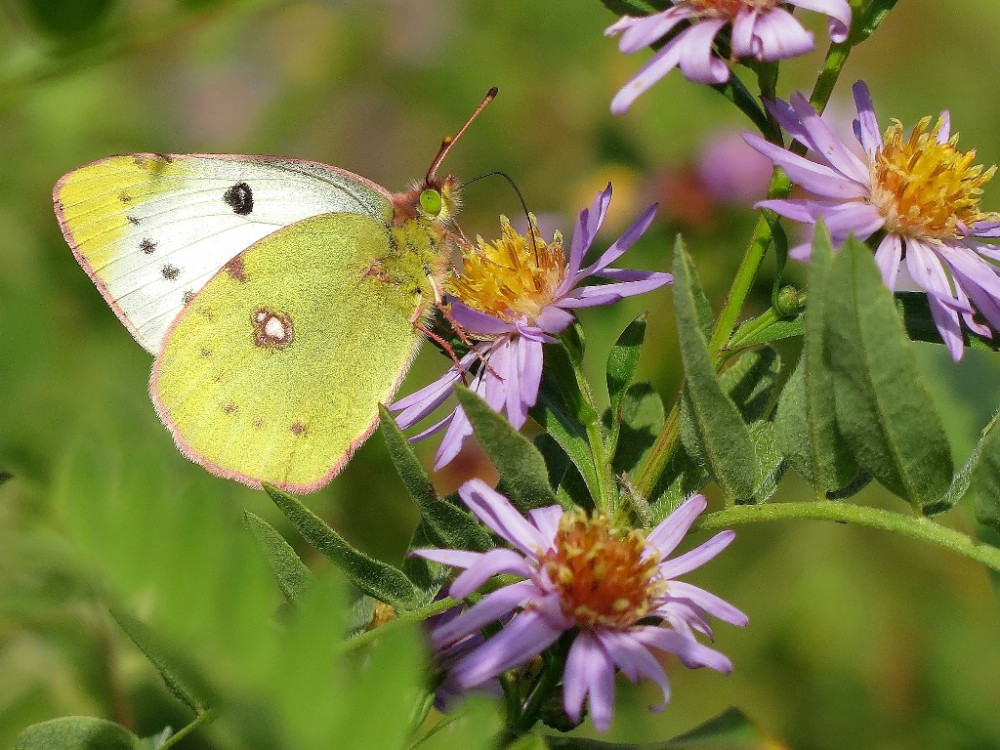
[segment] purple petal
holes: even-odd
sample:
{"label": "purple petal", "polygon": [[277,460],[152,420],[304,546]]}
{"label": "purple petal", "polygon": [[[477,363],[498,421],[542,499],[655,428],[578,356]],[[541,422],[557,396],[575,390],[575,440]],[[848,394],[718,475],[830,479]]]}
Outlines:
{"label": "purple petal", "polygon": [[844,42],[848,38],[851,22],[851,8],[846,0],[787,0],[790,4],[829,16],[828,32],[832,41],[838,43]]}
{"label": "purple petal", "polygon": [[434,629],[431,636],[436,648],[441,648],[471,634],[476,633],[484,626],[502,619],[511,612],[539,595],[539,591],[532,581],[521,581],[503,587],[486,595],[478,602]]}
{"label": "purple petal", "polygon": [[790,180],[804,187],[811,192],[825,197],[847,199],[868,198],[869,186],[857,182],[829,167],[796,155],[751,133],[743,133],[744,139],[749,145],[768,157],[776,164],[784,169]]}
{"label": "purple petal", "polygon": [[606,216],[612,195],[612,184],[609,182],[605,189],[597,194],[591,206],[580,213],[575,227],[571,244],[570,254],[565,278],[557,289],[556,297],[572,285],[584,258]]}
{"label": "purple petal", "polygon": [[862,185],[868,185],[870,178],[869,168],[852,151],[848,149],[805,98],[801,93],[795,93],[790,99],[790,104],[798,117],[810,141],[809,145],[820,159],[842,174]]}
{"label": "purple petal", "polygon": [[668,585],[668,597],[686,599],[702,610],[722,621],[732,624],[739,627],[743,627],[749,622],[746,614],[721,598],[709,592],[685,582],[677,581],[670,581]]}
{"label": "purple petal", "polygon": [[476,563],[483,555],[482,553],[458,550],[454,550],[433,548],[413,549],[410,554],[416,556],[441,564],[462,569],[468,568]]}
{"label": "purple petal", "polygon": [[633,296],[655,290],[671,282],[673,278],[670,274],[655,272],[644,280],[585,286],[575,290],[573,294],[558,301],[558,306],[562,308],[577,309],[612,304],[628,296]]}
{"label": "purple petal", "polygon": [[719,652],[705,646],[690,638],[666,628],[654,626],[647,626],[632,630],[633,637],[649,647],[676,654],[687,667],[694,668],[705,666],[721,673],[728,673],[732,671],[732,665],[729,659]]}
{"label": "purple petal", "polygon": [[507,499],[480,479],[473,479],[468,481],[459,488],[459,496],[469,508],[487,527],[525,553],[533,558],[548,548],[549,541],[514,508]]}
{"label": "purple petal", "polygon": [[482,645],[461,659],[452,669],[452,674],[460,686],[465,689],[477,686],[513,667],[525,663],[555,642],[564,630],[554,625],[539,611],[533,609],[516,615],[512,621]]}
{"label": "purple petal", "polygon": [[780,7],[775,7],[762,13],[758,16],[754,25],[751,47],[753,51],[753,56],[762,61],[770,61],[795,57],[808,53],[814,48],[814,39],[812,34],[804,29],[800,23],[789,13]]}
{"label": "purple petal", "polygon": [[451,314],[455,321],[465,329],[476,333],[490,335],[497,335],[511,332],[515,329],[513,325],[467,306],[462,303],[451,299]]}
{"label": "purple petal", "polygon": [[485,553],[456,578],[449,590],[450,595],[457,599],[464,599],[472,593],[493,576],[501,574],[511,574],[529,578],[533,575],[534,571],[527,563],[525,558],[512,550],[504,548],[498,548]]}
{"label": "purple petal", "polygon": [[556,334],[561,332],[567,328],[575,319],[573,315],[553,305],[547,305],[539,314],[534,317],[533,324],[543,331],[552,334]]}
{"label": "purple petal", "polygon": [[638,97],[678,65],[680,54],[679,44],[687,32],[681,32],[681,34],[659,50],[615,96],[611,104],[611,111],[615,114],[624,114]]}
{"label": "purple petal", "polygon": [[880,243],[874,257],[880,271],[884,283],[889,290],[895,291],[898,272],[901,265],[902,253],[902,241],[898,235],[890,233],[886,235]]}
{"label": "purple petal", "polygon": [[731,32],[731,48],[734,58],[756,57],[760,46],[755,40],[754,28],[759,15],[759,11],[741,11],[733,22]]}
{"label": "purple petal", "polygon": [[655,547],[659,554],[664,558],[671,554],[686,534],[697,518],[707,508],[707,500],[702,494],[696,494],[687,499],[679,506],[664,520],[653,529],[647,537],[647,542]]}
{"label": "purple petal", "polygon": [[655,276],[662,276],[667,278],[666,283],[672,283],[673,279],[672,274],[659,272],[618,268],[606,268],[595,274],[596,277],[618,281],[644,281]]}
{"label": "purple petal", "polygon": [[723,530],[706,542],[676,558],[663,562],[659,567],[660,573],[664,579],[672,579],[684,574],[702,565],[712,559],[724,550],[735,538],[735,533],[731,530]]}
{"label": "purple petal", "polygon": [[608,731],[613,713],[614,667],[609,656],[592,634],[584,631],[575,638],[568,655],[564,675],[564,708],[568,716],[578,722],[582,716],[582,706],[585,699],[589,694],[590,715],[595,726],[599,731]]}
{"label": "purple petal", "polygon": [[959,319],[959,315],[953,308],[946,306],[935,296],[928,294],[928,301],[932,317],[941,337],[954,361],[958,362],[962,359],[964,352],[964,344]]}
{"label": "purple petal", "polygon": [[461,450],[464,443],[473,433],[471,425],[461,406],[456,408],[450,417],[450,423],[443,439],[436,452],[434,470],[438,471],[453,460]]}
{"label": "purple petal", "polygon": [[[569,288],[579,283],[582,279],[601,271],[619,258],[630,249],[643,233],[648,229],[654,218],[659,204],[653,204],[601,255],[595,263],[571,277],[567,276],[567,280],[572,278]],[[568,282],[564,281],[563,286]]]}
{"label": "purple petal", "polygon": [[693,15],[692,9],[680,5],[651,16],[637,18],[625,16],[605,31],[605,35],[623,33],[622,37],[619,42],[619,48],[622,53],[630,54],[640,50],[666,35],[680,22]]}
{"label": "purple petal", "polygon": [[621,670],[624,675],[634,684],[644,677],[652,680],[661,688],[663,699],[659,705],[650,706],[650,710],[661,711],[666,707],[670,697],[670,687],[664,670],[646,647],[638,641],[632,638],[628,632],[616,631],[599,631],[596,636],[612,660]]}
{"label": "purple petal", "polygon": [[859,80],[853,85],[852,89],[858,114],[857,125],[855,132],[863,148],[868,155],[869,159],[873,160],[875,156],[881,149],[883,145],[882,137],[874,110],[870,93],[865,83]]}
{"label": "purple petal", "polygon": [[706,18],[696,22],[677,37],[679,58],[678,62],[684,76],[690,81],[700,83],[723,83],[729,79],[730,73],[728,66],[724,61],[715,56],[713,48],[714,38],[727,22],[725,19]]}
{"label": "purple petal", "polygon": [[546,548],[552,548],[563,512],[562,506],[557,505],[547,506],[547,507],[532,509],[529,513],[529,517],[544,538],[549,542]]}

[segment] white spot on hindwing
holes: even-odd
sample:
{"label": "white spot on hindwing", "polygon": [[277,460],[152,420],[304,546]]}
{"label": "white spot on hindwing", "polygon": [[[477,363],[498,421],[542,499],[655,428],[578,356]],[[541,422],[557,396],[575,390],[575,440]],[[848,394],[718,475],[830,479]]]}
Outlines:
{"label": "white spot on hindwing", "polygon": [[251,314],[253,338],[255,345],[262,348],[277,349],[285,349],[292,344],[294,337],[294,330],[291,318],[286,314],[265,308],[259,308]]}

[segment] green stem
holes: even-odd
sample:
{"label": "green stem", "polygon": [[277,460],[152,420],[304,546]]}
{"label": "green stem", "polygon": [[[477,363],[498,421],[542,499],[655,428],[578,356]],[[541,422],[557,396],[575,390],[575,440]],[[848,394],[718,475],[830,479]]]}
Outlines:
{"label": "green stem", "polygon": [[601,424],[597,421],[591,421],[586,424],[586,431],[595,466],[598,471],[598,491],[599,495],[595,500],[596,508],[612,514],[617,510],[617,495],[615,491],[615,479],[609,458],[604,445]]}
{"label": "green stem", "polygon": [[458,604],[458,601],[450,597],[446,597],[419,608],[400,613],[396,618],[377,628],[372,629],[351,638],[342,643],[339,650],[342,655],[367,645],[380,638],[387,632],[408,623],[423,621]]}
{"label": "green stem", "polygon": [[924,517],[909,516],[887,510],[832,501],[816,501],[734,506],[702,517],[692,528],[707,531],[712,531],[742,524],[784,520],[824,520],[852,524],[897,533],[915,540],[937,545],[1000,572],[1000,548],[980,542],[964,534],[936,523]]}
{"label": "green stem", "polygon": [[569,645],[572,640],[564,635],[549,656],[545,657],[544,670],[529,698],[525,707],[514,726],[509,728],[514,734],[519,734],[529,731],[537,722],[541,711],[562,677]]}
{"label": "green stem", "polygon": [[215,709],[209,709],[200,713],[188,724],[172,735],[165,741],[160,750],[167,750],[175,745],[188,735],[204,725],[211,723],[218,715]]}
{"label": "green stem", "polygon": [[[725,84],[714,84],[710,86],[742,111],[766,138],[771,139],[776,132],[772,120],[738,77],[733,72]],[[780,130],[777,135],[780,139]]]}

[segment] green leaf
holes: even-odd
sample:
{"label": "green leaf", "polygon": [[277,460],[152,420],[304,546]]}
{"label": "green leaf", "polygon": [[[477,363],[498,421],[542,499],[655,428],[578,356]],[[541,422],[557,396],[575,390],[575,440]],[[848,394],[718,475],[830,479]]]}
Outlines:
{"label": "green leaf", "polygon": [[601,0],[603,5],[609,10],[616,15],[645,16],[657,11],[656,7],[650,3],[643,0]]}
{"label": "green leaf", "polygon": [[687,498],[699,491],[710,481],[710,477],[704,467],[689,454],[683,445],[678,445],[673,452],[655,489],[651,496],[655,499],[652,504],[652,524],[658,523],[663,520]]}
{"label": "green leaf", "polygon": [[205,711],[211,705],[210,692],[204,679],[199,676],[190,662],[145,625],[123,610],[113,606],[108,607],[113,618],[159,673],[166,686],[175,697],[197,713]]}
{"label": "green leaf", "polygon": [[516,430],[499,414],[493,411],[485,401],[464,387],[456,386],[455,391],[480,443],[498,471],[502,479],[502,491],[510,498],[511,502],[523,512],[531,509],[556,504],[556,498],[548,482],[548,473],[543,457],[530,441]]}
{"label": "green leaf", "polygon": [[549,737],[549,746],[553,750],[763,750],[781,746],[738,709],[731,708],[692,730],[667,741],[642,744],[624,744],[570,737]]}
{"label": "green leaf", "polygon": [[269,485],[265,485],[264,489],[278,507],[308,542],[344,572],[345,576],[361,591],[391,605],[398,610],[408,610],[420,605],[423,600],[422,594],[400,570],[386,563],[374,559],[355,549],[321,519],[309,510],[295,497]]}
{"label": "green leaf", "polygon": [[42,31],[60,36],[72,36],[91,31],[105,21],[115,4],[115,0],[20,0],[29,19]]}
{"label": "green leaf", "polygon": [[[559,445],[585,481],[590,494],[595,497],[598,492],[598,474],[584,427],[577,418],[572,417],[570,408],[566,403],[561,390],[551,372],[544,374],[537,404],[532,408],[530,415]],[[546,347],[550,350],[556,350],[558,358],[558,347]],[[546,352],[546,364],[552,360]]]}
{"label": "green leaf", "polygon": [[644,313],[631,322],[624,330],[613,347],[608,358],[606,370],[607,385],[613,416],[616,411],[625,390],[631,384],[637,369],[646,329],[646,317]]}
{"label": "green leaf", "polygon": [[737,328],[730,341],[731,347],[742,349],[802,335],[804,330],[804,314],[800,312],[790,317],[778,319],[757,330],[753,330],[756,325],[760,325],[757,319],[751,319],[746,321]]}
{"label": "green leaf", "polygon": [[105,720],[91,717],[72,716],[60,718],[33,725],[24,730],[16,739],[12,750],[143,750],[143,741],[120,725]]}
{"label": "green leaf", "polygon": [[7,471],[0,471],[0,486],[1,486],[14,478],[14,473]]}
{"label": "green leaf", "polygon": [[756,479],[756,484],[751,497],[744,500],[745,504],[757,504],[765,502],[776,493],[778,484],[783,476],[786,468],[786,459],[778,449],[776,443],[775,430],[773,422],[759,421],[750,425],[750,432],[759,461],[760,471]]}
{"label": "green leaf", "polygon": [[612,463],[615,474],[630,474],[642,463],[663,427],[665,418],[664,406],[661,397],[648,382],[632,384],[624,393],[618,410],[620,421],[619,435]]}
{"label": "green leaf", "polygon": [[845,445],[837,426],[832,373],[827,366],[824,310],[828,300],[841,292],[828,283],[829,271],[833,261],[833,252],[825,230],[820,229],[816,232],[809,269],[809,299],[805,315],[803,351],[799,362],[782,392],[775,418],[777,447],[789,460],[790,465],[817,488],[817,496],[824,497],[830,490],[840,488],[850,483],[858,471],[857,464]]}
{"label": "green leaf", "polygon": [[244,522],[262,551],[283,594],[289,602],[294,603],[313,581],[313,575],[283,537],[271,525],[255,514],[245,510]]}
{"label": "green leaf", "polygon": [[475,551],[485,551],[493,546],[489,536],[483,527],[467,512],[440,499],[435,491],[431,482],[405,436],[385,407],[380,404],[381,430],[391,458],[400,477],[419,509],[430,543],[435,546]]}
{"label": "green leaf", "polygon": [[673,266],[675,307],[680,347],[685,374],[684,400],[691,434],[697,441],[695,452],[702,455],[713,477],[729,498],[746,498],[752,494],[759,469],[749,432],[736,406],[725,392],[715,373],[705,334],[698,316],[697,294],[693,289],[695,274],[682,241],[678,238]]}
{"label": "green leaf", "polygon": [[969,483],[975,498],[975,514],[978,522],[1000,532],[1000,430],[993,429],[995,421],[988,428],[973,454],[974,461]]}
{"label": "green leaf", "polygon": [[719,376],[719,381],[740,412],[744,421],[751,422],[765,418],[769,413],[781,369],[781,360],[776,350],[769,346],[765,346],[741,355],[736,362]]}
{"label": "green leaf", "polygon": [[885,286],[868,247],[849,239],[833,262],[827,285],[832,292],[825,301],[827,355],[833,375],[837,423],[854,456],[879,482],[917,507],[932,505],[946,493],[953,474],[951,452],[937,409],[919,377],[915,357],[898,316],[892,295]]}

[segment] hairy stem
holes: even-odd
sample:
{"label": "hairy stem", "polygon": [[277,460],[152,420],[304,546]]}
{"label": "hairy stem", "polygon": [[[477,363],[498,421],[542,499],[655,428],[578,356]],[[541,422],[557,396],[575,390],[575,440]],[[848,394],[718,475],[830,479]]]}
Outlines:
{"label": "hairy stem", "polygon": [[434,615],[442,612],[460,603],[451,597],[446,597],[419,608],[400,613],[396,618],[379,627],[364,632],[347,640],[339,646],[342,654],[350,652],[367,645],[380,638],[388,631],[407,623],[418,622],[425,620]]}

